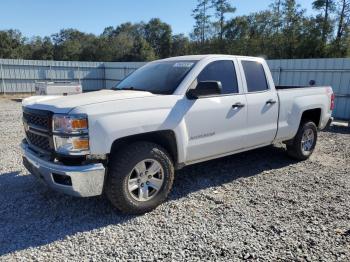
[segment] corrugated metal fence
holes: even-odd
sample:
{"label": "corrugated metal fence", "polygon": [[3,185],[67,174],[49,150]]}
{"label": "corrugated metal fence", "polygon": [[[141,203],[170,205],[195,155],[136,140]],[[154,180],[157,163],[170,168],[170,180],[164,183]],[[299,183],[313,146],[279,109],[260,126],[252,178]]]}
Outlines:
{"label": "corrugated metal fence", "polygon": [[84,91],[92,91],[111,87],[117,83],[126,76],[144,64],[139,62],[115,62],[111,63],[93,62],[50,61],[25,60],[5,59],[0,59],[0,93],[27,93],[34,92],[35,82],[38,81],[72,81],[81,83]]}
{"label": "corrugated metal fence", "polygon": [[343,59],[304,59],[282,60],[269,60],[268,63],[273,75],[274,80],[277,85],[308,85],[310,80],[315,80],[317,85],[333,86],[332,87],[336,95],[335,108],[333,115],[336,119],[350,120],[350,59],[347,58]]}
{"label": "corrugated metal fence", "polygon": [[105,71],[105,88],[111,88],[128,75],[134,71],[138,68],[142,66],[147,63],[141,62],[126,62],[122,63],[116,62],[106,62],[108,63],[104,63]]}
{"label": "corrugated metal fence", "polygon": [[25,60],[0,59],[0,65],[1,89],[2,93],[11,93],[34,92],[34,85],[36,81],[71,81],[80,82],[83,86],[85,91],[104,88],[104,76],[105,72],[103,63],[91,62],[81,62],[59,61],[47,61]]}
{"label": "corrugated metal fence", "polygon": [[[95,62],[48,61],[22,60],[0,59],[0,93],[12,93],[33,92],[35,81],[76,81],[82,84],[84,91],[89,91],[112,87],[127,75],[146,63],[132,62],[113,62],[109,63]],[[334,112],[334,116],[339,119],[350,120],[350,59],[296,59],[294,60],[269,60],[268,63],[271,69],[276,84],[283,85],[308,85],[310,80],[315,80],[317,85],[331,85],[335,91],[336,97],[336,108]]]}

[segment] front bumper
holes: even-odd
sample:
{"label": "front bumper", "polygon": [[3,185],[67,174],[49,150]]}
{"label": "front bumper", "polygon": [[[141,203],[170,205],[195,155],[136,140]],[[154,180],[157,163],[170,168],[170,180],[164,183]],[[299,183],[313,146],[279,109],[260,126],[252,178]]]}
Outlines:
{"label": "front bumper", "polygon": [[[22,142],[21,146],[23,155],[23,162],[28,171],[34,175],[50,187],[55,190],[69,195],[81,197],[88,197],[101,195],[103,191],[105,172],[106,171],[103,165],[99,163],[80,166],[67,166],[51,162],[39,157],[36,153],[32,151],[26,143]],[[64,178],[60,180],[54,179],[58,177]],[[65,182],[69,180],[69,183]]]}

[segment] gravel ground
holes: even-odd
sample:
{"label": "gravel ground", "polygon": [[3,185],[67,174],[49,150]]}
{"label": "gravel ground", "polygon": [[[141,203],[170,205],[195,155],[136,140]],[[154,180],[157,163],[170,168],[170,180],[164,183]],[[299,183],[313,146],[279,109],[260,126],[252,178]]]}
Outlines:
{"label": "gravel ground", "polygon": [[56,260],[145,260],[149,261],[158,260],[249,260],[350,261],[350,128],[335,128],[321,133],[316,152],[308,161],[297,163],[287,157],[282,146],[270,147],[188,167],[177,173],[173,190],[168,201],[152,212],[142,216],[126,216],[115,211],[103,197],[84,199],[74,198],[58,194],[44,187],[22,167],[19,143],[23,136],[21,121],[20,103],[0,98],[0,260],[35,260],[39,261]]}

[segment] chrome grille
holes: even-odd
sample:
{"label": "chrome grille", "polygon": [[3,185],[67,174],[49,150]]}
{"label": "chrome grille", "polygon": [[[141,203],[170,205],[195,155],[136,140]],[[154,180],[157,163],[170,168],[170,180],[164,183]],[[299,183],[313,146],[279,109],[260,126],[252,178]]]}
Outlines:
{"label": "chrome grille", "polygon": [[50,155],[52,154],[53,150],[52,134],[51,129],[52,114],[50,111],[31,109],[23,107],[23,119],[25,128],[26,138],[29,145],[33,150],[40,151]]}
{"label": "chrome grille", "polygon": [[24,121],[26,121],[28,125],[36,126],[42,128],[43,128],[48,131],[49,130],[51,126],[50,121],[50,117],[47,115],[39,115],[26,112],[23,112],[23,117]]}
{"label": "chrome grille", "polygon": [[29,131],[27,131],[26,134],[29,144],[34,146],[46,151],[49,152],[51,151],[50,141],[49,137],[44,136],[33,133]]}

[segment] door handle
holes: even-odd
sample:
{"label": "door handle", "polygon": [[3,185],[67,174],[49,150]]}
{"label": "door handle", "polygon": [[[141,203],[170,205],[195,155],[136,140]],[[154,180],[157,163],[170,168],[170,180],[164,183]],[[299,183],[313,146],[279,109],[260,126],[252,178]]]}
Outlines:
{"label": "door handle", "polygon": [[272,99],[269,100],[265,103],[268,105],[272,105],[277,103],[277,101]]}
{"label": "door handle", "polygon": [[239,102],[233,105],[232,106],[233,109],[241,108],[245,107],[245,104],[243,104]]}

